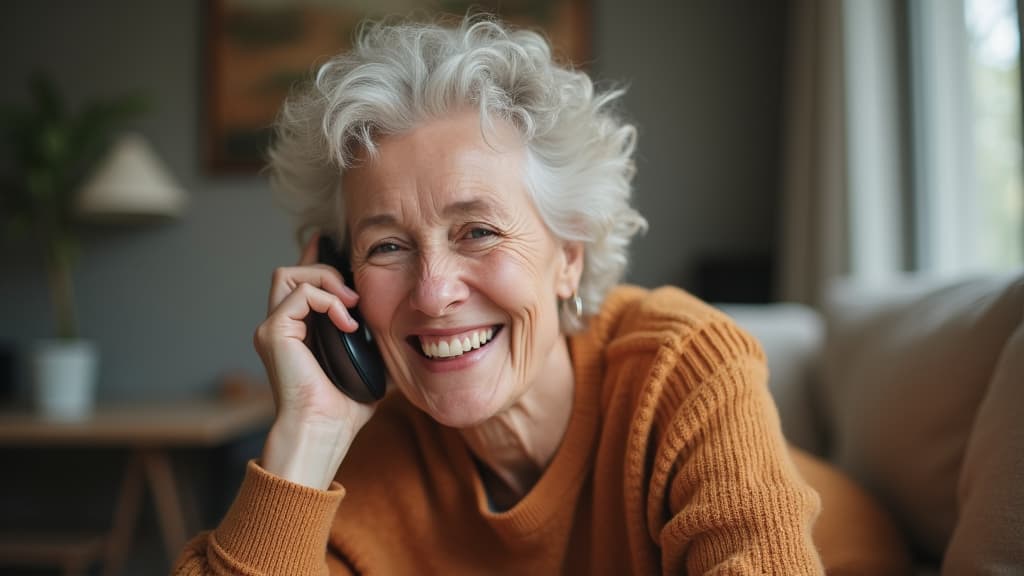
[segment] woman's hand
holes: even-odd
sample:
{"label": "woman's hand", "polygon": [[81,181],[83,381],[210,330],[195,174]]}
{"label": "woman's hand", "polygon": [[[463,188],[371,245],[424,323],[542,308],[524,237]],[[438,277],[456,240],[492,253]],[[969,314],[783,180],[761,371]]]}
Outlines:
{"label": "woman's hand", "polygon": [[368,422],[374,411],[374,406],[356,402],[337,389],[325,374],[306,344],[309,328],[305,318],[313,312],[326,313],[338,328],[346,332],[356,331],[357,324],[348,313],[346,306],[355,306],[359,295],[345,285],[340,272],[332,267],[317,263],[317,235],[305,247],[298,266],[279,268],[273,274],[267,318],[255,331],[254,343],[268,374],[276,406],[276,416],[264,447],[261,464],[267,471],[291,481],[321,489],[328,487],[357,433]]}

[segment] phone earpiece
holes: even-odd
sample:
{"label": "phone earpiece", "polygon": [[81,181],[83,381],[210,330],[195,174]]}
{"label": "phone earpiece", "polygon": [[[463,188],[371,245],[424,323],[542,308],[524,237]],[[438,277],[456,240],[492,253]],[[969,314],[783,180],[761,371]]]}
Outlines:
{"label": "phone earpiece", "polygon": [[[363,318],[357,307],[347,309],[360,327],[353,333],[347,333],[337,329],[327,315],[315,312],[311,314],[311,329],[310,348],[327,376],[344,393],[355,400],[364,403],[371,403],[382,398],[386,391],[386,370],[383,359]],[[322,234],[318,243],[318,260],[339,270],[348,286],[353,287],[352,274],[345,251],[338,251],[332,237]]]}

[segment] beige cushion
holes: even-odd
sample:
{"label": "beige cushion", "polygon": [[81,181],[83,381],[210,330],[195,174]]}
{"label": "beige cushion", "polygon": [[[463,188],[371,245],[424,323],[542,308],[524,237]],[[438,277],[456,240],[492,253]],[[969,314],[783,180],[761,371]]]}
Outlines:
{"label": "beige cushion", "polygon": [[997,361],[1011,333],[1021,324],[1024,307],[1024,275],[935,283],[915,281],[880,290],[849,285],[837,286],[831,293],[826,316],[827,334],[823,386],[824,408],[831,426],[832,459],[873,492],[893,511],[923,558],[939,562],[957,524],[957,487],[968,441],[981,400],[986,396]]}
{"label": "beige cushion", "polygon": [[1024,574],[1024,323],[1015,331],[1003,350],[987,393],[982,402],[968,443],[958,489],[959,516],[943,564],[943,575],[972,574]]}

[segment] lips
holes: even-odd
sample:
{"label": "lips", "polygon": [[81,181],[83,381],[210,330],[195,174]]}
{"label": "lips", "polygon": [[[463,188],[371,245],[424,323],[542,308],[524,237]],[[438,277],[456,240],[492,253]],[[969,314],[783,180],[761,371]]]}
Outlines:
{"label": "lips", "polygon": [[439,359],[455,358],[485,345],[492,340],[496,330],[495,326],[470,330],[455,334],[440,336],[416,336],[421,351],[426,358]]}

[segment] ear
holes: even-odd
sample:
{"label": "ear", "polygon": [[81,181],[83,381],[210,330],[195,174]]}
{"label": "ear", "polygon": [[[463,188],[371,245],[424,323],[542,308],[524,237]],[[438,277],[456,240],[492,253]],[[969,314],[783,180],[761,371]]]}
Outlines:
{"label": "ear", "polygon": [[582,273],[584,262],[584,248],[582,243],[577,241],[562,241],[559,258],[559,268],[556,274],[556,294],[561,299],[568,299],[577,291]]}

